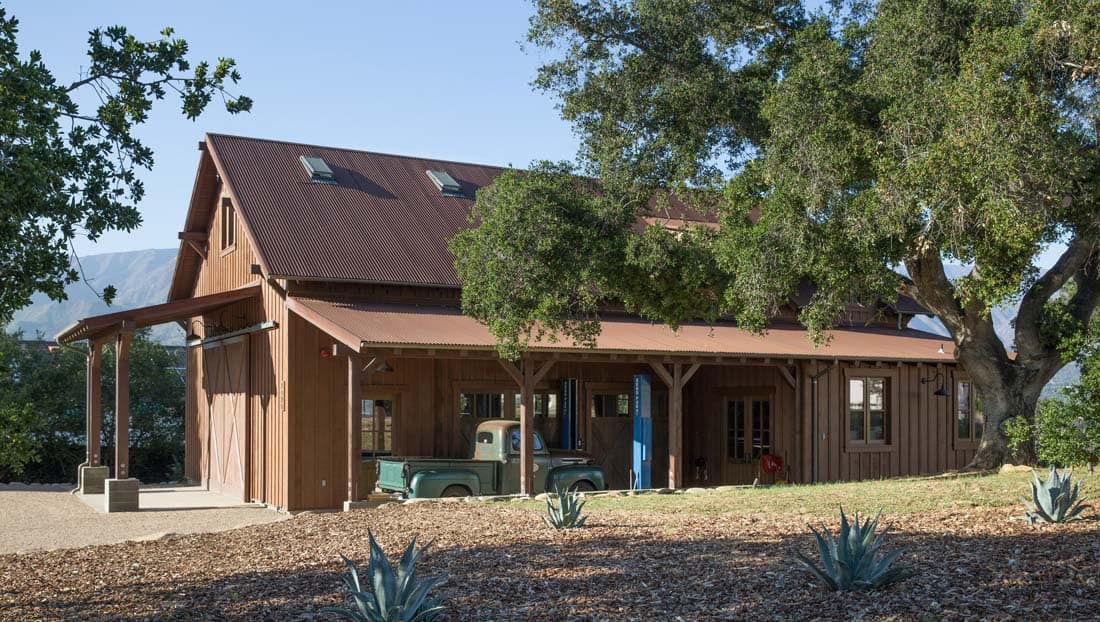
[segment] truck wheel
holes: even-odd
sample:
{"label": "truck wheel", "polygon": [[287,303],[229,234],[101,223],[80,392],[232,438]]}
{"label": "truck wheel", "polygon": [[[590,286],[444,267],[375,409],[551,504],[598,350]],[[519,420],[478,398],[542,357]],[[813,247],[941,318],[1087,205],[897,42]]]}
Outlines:
{"label": "truck wheel", "polygon": [[466,497],[471,496],[471,491],[465,486],[455,484],[457,485],[450,485],[443,490],[440,496],[443,497]]}
{"label": "truck wheel", "polygon": [[585,480],[577,482],[570,488],[571,491],[576,492],[591,492],[596,490],[593,484]]}

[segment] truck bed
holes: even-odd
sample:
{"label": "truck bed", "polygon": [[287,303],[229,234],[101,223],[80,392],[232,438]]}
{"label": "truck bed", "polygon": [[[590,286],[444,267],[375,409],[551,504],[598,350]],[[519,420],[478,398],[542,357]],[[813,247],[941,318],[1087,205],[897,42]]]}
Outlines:
{"label": "truck bed", "polygon": [[378,472],[377,487],[384,492],[406,493],[406,464],[409,468],[407,473],[409,478],[421,471],[463,470],[475,473],[480,481],[482,489],[472,491],[473,495],[484,494],[494,494],[499,488],[497,462],[467,459],[403,457],[385,457],[378,459]]}

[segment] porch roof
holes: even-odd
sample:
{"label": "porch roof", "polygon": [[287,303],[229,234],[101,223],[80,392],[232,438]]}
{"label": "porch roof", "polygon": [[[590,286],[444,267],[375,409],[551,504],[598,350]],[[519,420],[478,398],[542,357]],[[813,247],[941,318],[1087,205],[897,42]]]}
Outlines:
{"label": "porch roof", "polygon": [[142,328],[173,321],[185,320],[226,305],[260,295],[260,284],[258,282],[241,288],[209,295],[177,300],[166,303],[84,318],[75,322],[62,330],[55,338],[60,343],[69,343],[86,339],[95,340],[109,335],[121,329],[126,322],[132,328]]}
{"label": "porch roof", "polygon": [[[953,362],[953,344],[949,338],[917,330],[870,327],[843,328],[830,331],[831,341],[819,347],[814,345],[804,327],[788,324],[771,326],[765,334],[759,335],[727,323],[712,325],[699,323],[685,324],[675,331],[663,325],[634,318],[609,318],[601,321],[601,331],[594,350],[566,341],[543,340],[532,344],[531,350],[546,352],[589,352],[627,354],[835,359],[928,362]],[[365,302],[288,297],[289,308],[353,349],[370,348],[407,348],[469,350],[492,350],[496,342],[487,327],[454,308],[410,305],[372,304]]]}

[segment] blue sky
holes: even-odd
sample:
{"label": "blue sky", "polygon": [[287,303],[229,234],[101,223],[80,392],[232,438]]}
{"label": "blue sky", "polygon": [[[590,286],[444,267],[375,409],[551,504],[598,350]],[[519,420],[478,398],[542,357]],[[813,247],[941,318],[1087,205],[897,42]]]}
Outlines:
{"label": "blue sky", "polygon": [[87,64],[86,35],[93,27],[122,24],[139,38],[154,39],[167,24],[190,43],[194,58],[235,57],[244,76],[238,90],[256,100],[252,113],[233,116],[214,108],[192,123],[181,116],[177,100],[165,99],[138,134],[156,153],[155,169],[143,175],[148,193],[140,205],[145,224],[134,233],[110,233],[95,243],[80,239],[75,245],[80,254],[177,246],[198,159],[197,144],[204,132],[211,131],[484,163],[522,166],[534,159],[573,159],[578,143],[569,125],[561,120],[550,97],[532,90],[530,84],[543,57],[539,50],[521,50],[532,6],[524,1],[429,2],[419,1],[295,3],[283,2],[59,2],[24,0],[3,3],[7,12],[20,20],[19,42],[22,53],[38,48],[60,82],[72,81]]}

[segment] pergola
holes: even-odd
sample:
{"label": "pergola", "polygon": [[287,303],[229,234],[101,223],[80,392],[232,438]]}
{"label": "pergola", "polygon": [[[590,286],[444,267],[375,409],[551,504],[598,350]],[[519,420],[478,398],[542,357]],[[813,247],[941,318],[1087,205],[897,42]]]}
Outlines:
{"label": "pergola", "polygon": [[[86,460],[79,468],[78,478],[81,494],[105,494],[105,508],[106,512],[135,511],[139,509],[139,480],[130,477],[129,447],[130,386],[130,348],[134,330],[165,323],[183,321],[249,298],[260,295],[260,284],[255,284],[238,289],[82,319],[63,329],[55,339],[60,343],[72,343],[84,340],[88,341],[86,392]],[[114,477],[110,477],[110,468],[102,464],[101,451],[102,412],[101,393],[103,347],[113,342],[116,349],[115,383]]]}

